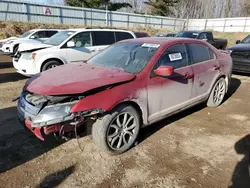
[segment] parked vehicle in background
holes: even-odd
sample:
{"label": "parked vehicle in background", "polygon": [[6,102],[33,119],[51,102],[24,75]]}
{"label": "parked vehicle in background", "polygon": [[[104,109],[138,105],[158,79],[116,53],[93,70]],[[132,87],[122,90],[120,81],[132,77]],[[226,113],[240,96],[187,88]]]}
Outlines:
{"label": "parked vehicle in background", "polygon": [[250,42],[250,35],[249,35],[242,40],[238,40],[237,39],[236,44],[249,44]]}
{"label": "parked vehicle in background", "polygon": [[18,37],[11,37],[4,39],[0,40],[0,51],[3,51],[2,48],[3,45],[10,40],[13,40],[17,38]]}
{"label": "parked vehicle in background", "polygon": [[227,39],[218,39],[213,37],[213,33],[210,31],[182,31],[178,33],[177,33],[176,37],[181,37],[190,38],[199,39],[207,42],[211,44],[218,49],[220,49],[225,50],[227,46],[228,42]]}
{"label": "parked vehicle in background", "polygon": [[233,71],[238,72],[246,73],[250,73],[250,43],[247,42],[250,38],[248,39],[247,39],[243,42],[236,44],[236,45],[229,48],[228,49],[228,50],[230,53],[233,60]]}
{"label": "parked vehicle in background", "polygon": [[25,42],[26,43],[40,43],[44,41],[49,38],[55,34],[59,32],[59,30],[57,29],[33,29],[35,30],[30,30],[24,33],[20,36],[18,38],[9,40],[3,44],[2,49],[3,52],[12,54],[12,55],[16,53],[20,44]]}
{"label": "parked vehicle in background", "polygon": [[30,79],[24,87],[18,102],[18,116],[21,122],[35,134],[39,139],[44,140],[43,135],[56,134],[66,137],[74,132],[79,127],[86,127],[87,123],[93,124],[92,129],[92,137],[95,143],[102,149],[113,154],[119,154],[129,149],[134,143],[138,136],[140,128],[158,121],[195,105],[206,101],[207,106],[216,107],[221,104],[230,85],[232,66],[232,59],[226,51],[219,51],[211,45],[203,41],[192,39],[178,39],[142,38],[119,42],[97,54],[85,63],[76,63],[64,65],[38,74]]}
{"label": "parked vehicle in background", "polygon": [[101,29],[72,29],[68,30],[62,31],[58,33],[44,42],[45,43],[30,45],[20,45],[19,49],[16,55],[14,56],[13,61],[14,66],[20,74],[27,76],[31,76],[54,67],[65,64],[80,61],[84,61],[88,60],[91,56],[107,47],[115,42],[127,39],[136,38],[135,34],[133,32],[125,30]]}
{"label": "parked vehicle in background", "polygon": [[132,32],[135,34],[136,38],[150,37],[149,36],[147,32],[135,31],[136,32]]}
{"label": "parked vehicle in background", "polygon": [[177,33],[159,33],[154,35],[152,36],[154,37],[175,37]]}

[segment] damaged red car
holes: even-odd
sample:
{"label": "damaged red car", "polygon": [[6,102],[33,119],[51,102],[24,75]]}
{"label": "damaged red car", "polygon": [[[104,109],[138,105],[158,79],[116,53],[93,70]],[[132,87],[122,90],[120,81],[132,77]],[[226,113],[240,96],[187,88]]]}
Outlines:
{"label": "damaged red car", "polygon": [[150,38],[143,38],[118,42],[91,58],[88,62],[68,64],[51,69],[35,76],[28,80],[24,87],[18,102],[18,117],[39,139],[43,140],[45,135],[54,133],[65,137],[79,127],[84,127],[88,122],[92,122],[92,137],[94,141],[101,149],[114,154],[119,154],[129,149],[135,142],[142,127],[146,126],[200,103],[206,102],[207,106],[216,107],[222,103],[230,84],[232,68],[232,59],[227,52],[219,51],[209,44],[203,41],[192,39]]}

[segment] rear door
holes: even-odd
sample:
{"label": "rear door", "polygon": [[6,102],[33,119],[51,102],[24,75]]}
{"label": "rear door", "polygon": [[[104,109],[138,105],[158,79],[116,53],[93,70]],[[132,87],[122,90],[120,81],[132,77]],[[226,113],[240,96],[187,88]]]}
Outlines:
{"label": "rear door", "polygon": [[189,43],[188,45],[189,49],[192,59],[192,66],[194,73],[194,85],[192,93],[192,98],[195,100],[192,102],[197,102],[197,100],[201,100],[205,98],[209,95],[211,87],[214,82],[218,77],[220,73],[220,66],[218,61],[217,61],[215,53],[209,47],[202,44],[194,43]]}
{"label": "rear door", "polygon": [[101,51],[110,45],[114,43],[115,43],[115,33],[112,31],[92,31],[93,45],[93,46],[88,49],[90,50],[92,54],[95,54]]}

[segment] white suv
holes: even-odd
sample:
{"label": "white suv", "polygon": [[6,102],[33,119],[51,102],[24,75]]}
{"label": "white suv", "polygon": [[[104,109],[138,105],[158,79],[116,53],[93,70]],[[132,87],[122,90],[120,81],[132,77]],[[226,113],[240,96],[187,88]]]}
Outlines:
{"label": "white suv", "polygon": [[6,53],[15,54],[17,50],[20,43],[40,43],[44,41],[60,31],[61,30],[55,29],[33,29],[35,30],[30,30],[24,33],[20,36],[17,38],[16,38],[9,40],[3,44],[2,49],[2,51]]}
{"label": "white suv", "polygon": [[31,76],[46,70],[60,65],[69,63],[73,62],[82,61],[88,60],[91,56],[107,47],[108,46],[118,41],[133,38],[137,38],[134,32],[124,30],[104,29],[71,29],[67,30],[61,31],[50,38],[44,42],[40,44],[34,44],[32,45],[23,43],[19,47],[18,51],[13,59],[13,64],[17,71],[19,73],[26,76]]}

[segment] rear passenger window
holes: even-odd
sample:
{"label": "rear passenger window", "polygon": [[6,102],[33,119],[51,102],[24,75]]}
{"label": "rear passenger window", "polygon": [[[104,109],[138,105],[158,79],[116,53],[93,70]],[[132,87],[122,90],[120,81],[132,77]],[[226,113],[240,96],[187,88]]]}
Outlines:
{"label": "rear passenger window", "polygon": [[130,33],[124,32],[115,32],[116,37],[116,41],[119,41],[129,39],[134,38]]}
{"label": "rear passenger window", "polygon": [[178,44],[170,47],[165,51],[158,61],[157,64],[155,68],[156,68],[162,65],[167,66],[171,66],[175,69],[181,68],[187,66],[188,64],[189,58],[188,60],[188,55],[186,47],[184,44]]}
{"label": "rear passenger window", "polygon": [[209,48],[210,58],[211,59],[216,59],[216,56],[214,52],[210,49]]}
{"label": "rear passenger window", "polygon": [[94,31],[93,34],[94,42],[94,46],[101,45],[109,45],[115,43],[115,41],[114,32],[108,31]]}
{"label": "rear passenger window", "polygon": [[201,44],[189,44],[191,54],[192,54],[193,59],[194,63],[198,63],[210,60],[211,59],[215,59],[211,57],[213,57],[213,56],[210,51],[212,51],[209,48]]}
{"label": "rear passenger window", "polygon": [[49,38],[58,32],[59,31],[46,31],[45,34],[46,34],[46,38]]}

